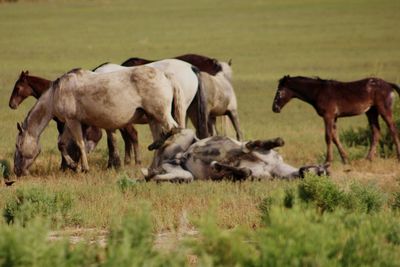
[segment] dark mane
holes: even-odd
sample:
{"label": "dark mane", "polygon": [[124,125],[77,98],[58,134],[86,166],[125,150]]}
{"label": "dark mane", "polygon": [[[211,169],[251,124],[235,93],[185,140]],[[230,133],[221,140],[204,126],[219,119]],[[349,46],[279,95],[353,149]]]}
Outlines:
{"label": "dark mane", "polygon": [[124,66],[136,66],[145,64],[150,63],[155,61],[145,59],[143,58],[136,57],[132,57],[124,61],[121,65]]}
{"label": "dark mane", "polygon": [[103,63],[92,69],[92,71],[95,71],[99,68],[105,65],[110,63],[111,62],[106,62],[104,63]]}
{"label": "dark mane", "polygon": [[290,80],[297,81],[295,80],[300,80],[312,82],[316,82],[320,84],[326,84],[333,83],[337,83],[337,81],[336,80],[328,79],[323,79],[318,76],[311,77],[299,76],[290,77],[289,75],[286,75],[280,79],[279,82],[279,87],[283,86]]}
{"label": "dark mane", "polygon": [[175,57],[175,58],[189,63],[195,66],[201,71],[209,73],[211,75],[215,75],[221,71],[222,71],[222,67],[218,60],[214,58],[210,58],[202,55],[194,54],[186,54],[179,56]]}

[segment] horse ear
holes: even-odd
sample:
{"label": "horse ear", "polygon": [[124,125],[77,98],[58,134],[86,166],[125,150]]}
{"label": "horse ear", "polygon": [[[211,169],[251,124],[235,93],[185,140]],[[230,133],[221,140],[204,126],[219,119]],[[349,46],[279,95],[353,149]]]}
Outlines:
{"label": "horse ear", "polygon": [[20,123],[18,121],[17,126],[17,128],[21,134],[23,131],[23,129]]}
{"label": "horse ear", "polygon": [[29,71],[27,71],[29,70],[25,71],[24,75],[25,73],[25,75],[29,75]]}
{"label": "horse ear", "polygon": [[232,66],[232,59],[229,59],[228,64],[230,66]]}

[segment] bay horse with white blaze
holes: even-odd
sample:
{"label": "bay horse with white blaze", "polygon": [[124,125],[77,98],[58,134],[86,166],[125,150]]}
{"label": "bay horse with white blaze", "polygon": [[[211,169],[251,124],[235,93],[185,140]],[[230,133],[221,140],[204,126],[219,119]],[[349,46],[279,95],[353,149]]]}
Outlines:
{"label": "bay horse with white blaze", "polygon": [[390,83],[378,78],[366,78],[361,80],[350,82],[341,82],[333,80],[324,80],[319,78],[297,77],[284,76],[279,82],[278,88],[273,103],[272,109],[275,113],[279,113],[284,106],[293,98],[297,98],[313,106],[319,116],[323,117],[325,128],[325,138],[327,146],[326,162],[330,162],[333,160],[332,147],[332,140],[338,149],[343,162],[348,162],[348,157],[341,144],[338,137],[336,124],[337,118],[358,115],[366,113],[372,132],[370,149],[367,155],[367,159],[372,160],[376,152],[376,146],[380,137],[380,129],[378,117],[380,115],[388,126],[396,148],[398,158],[400,159],[400,143],[396,127],[393,121],[392,107],[393,101],[393,88],[400,94],[400,88],[396,84]]}

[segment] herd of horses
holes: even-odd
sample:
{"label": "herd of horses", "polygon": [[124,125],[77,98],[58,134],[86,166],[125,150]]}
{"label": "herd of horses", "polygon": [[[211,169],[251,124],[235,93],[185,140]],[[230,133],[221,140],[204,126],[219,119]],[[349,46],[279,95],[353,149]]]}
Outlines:
{"label": "herd of horses", "polygon": [[[106,131],[109,156],[108,167],[119,167],[121,163],[117,147],[115,132],[118,128],[125,143],[125,153],[124,164],[130,164],[133,149],[136,164],[142,163],[138,145],[138,134],[133,124],[148,124],[154,141],[148,148],[155,151],[152,163],[145,173],[145,177],[159,177],[159,170],[163,169],[164,174],[168,172],[165,168],[175,171],[179,168],[179,175],[172,175],[176,181],[191,168],[195,170],[201,167],[190,167],[187,159],[184,164],[176,157],[198,155],[195,148],[207,144],[211,152],[231,147],[226,153],[216,153],[220,161],[206,159],[207,167],[215,172],[192,175],[190,179],[221,177],[225,175],[240,178],[252,176],[262,177],[266,172],[267,165],[276,166],[276,170],[287,170],[273,175],[274,171],[269,170],[268,176],[301,176],[303,168],[288,168],[281,160],[271,165],[271,158],[278,159],[278,156],[265,156],[274,153],[271,147],[263,145],[270,141],[239,142],[243,137],[240,127],[235,93],[233,88],[231,62],[222,62],[212,58],[195,54],[186,54],[175,58],[160,60],[148,60],[140,58],[130,58],[121,64],[103,63],[92,70],[74,69],[66,73],[54,81],[39,77],[29,75],[28,71],[23,71],[15,84],[9,103],[10,108],[15,109],[28,97],[33,96],[38,100],[27,115],[23,123],[17,123],[18,133],[14,158],[14,171],[17,176],[27,175],[30,167],[40,152],[39,137],[51,120],[55,120],[59,134],[58,147],[61,153],[61,168],[88,171],[87,153],[94,149],[102,136],[102,128]],[[349,161],[347,155],[339,141],[337,134],[336,122],[338,117],[351,116],[366,113],[372,132],[371,145],[367,158],[373,160],[380,133],[379,114],[388,125],[397,149],[397,155],[400,159],[400,144],[392,113],[393,88],[400,94],[399,86],[377,78],[369,78],[353,82],[341,82],[316,78],[283,76],[279,83],[272,107],[274,112],[280,112],[284,105],[295,97],[310,104],[324,120],[327,148],[326,163],[333,161],[331,141],[337,146],[343,162]],[[216,116],[229,116],[236,133],[236,140],[216,136]],[[191,134],[185,130],[189,118],[195,129],[195,138],[188,138]],[[184,140],[185,145],[171,146],[171,140]],[[229,162],[219,155],[234,155]],[[262,165],[253,158],[261,159]],[[171,151],[166,154],[170,147],[175,147]],[[238,158],[245,160],[239,162]]]}

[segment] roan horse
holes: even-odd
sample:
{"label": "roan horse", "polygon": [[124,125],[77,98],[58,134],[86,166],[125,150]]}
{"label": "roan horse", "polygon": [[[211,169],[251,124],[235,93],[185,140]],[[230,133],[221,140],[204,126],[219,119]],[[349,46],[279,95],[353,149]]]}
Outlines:
{"label": "roan horse", "polygon": [[[51,81],[49,80],[34,76],[29,75],[29,71],[22,71],[19,77],[14,86],[9,102],[9,107],[12,109],[17,109],[18,107],[27,97],[32,96],[38,99],[43,93],[49,89],[51,85]],[[101,130],[95,127],[89,126],[83,128],[83,133],[85,140],[86,148],[87,152],[92,151],[96,146],[102,136]],[[72,141],[68,146],[68,150],[69,154],[74,160],[78,161],[80,156],[78,148]],[[64,125],[61,121],[54,117],[55,122],[56,122],[59,135],[61,135],[63,131]],[[63,156],[62,155],[61,169],[65,170],[68,166]]]}
{"label": "roan horse", "polygon": [[213,180],[230,179],[234,181],[243,180],[250,178],[255,179],[265,179],[278,178],[287,179],[303,177],[306,172],[313,172],[318,175],[328,174],[326,165],[314,165],[297,168],[289,165],[284,162],[282,158],[273,148],[284,145],[283,139],[279,138],[268,140],[259,140],[244,142],[240,142],[228,137],[215,136],[200,140],[196,138],[193,131],[189,129],[183,129],[177,134],[167,139],[160,149],[160,164],[158,168],[152,169],[141,169],[145,176],[146,180],[175,182],[189,182],[195,179],[209,179]]}
{"label": "roan horse", "polygon": [[[146,64],[146,66],[153,67],[165,73],[169,79],[174,79],[175,83],[181,87],[183,94],[183,100],[184,104],[183,111],[185,115],[189,108],[194,111],[194,118],[198,123],[195,124],[198,136],[202,138],[208,137],[207,124],[207,104],[205,95],[200,78],[200,74],[197,68],[183,61],[174,59],[166,59]],[[125,67],[120,65],[108,63],[109,64],[103,64],[93,70],[97,73],[105,73],[137,67]],[[137,134],[134,136],[129,136],[134,144],[138,144],[138,139]],[[128,125],[124,128],[126,132],[134,132],[130,129],[134,129],[133,125]],[[109,150],[117,151],[115,139],[114,142]],[[145,117],[137,123],[147,123],[147,118]],[[118,154],[114,154],[114,158],[119,158]],[[181,126],[186,127],[185,123]]]}
{"label": "roan horse", "polygon": [[[51,81],[40,77],[29,75],[29,71],[22,71],[14,86],[9,102],[10,108],[15,109],[28,97],[32,96],[38,99],[43,93],[49,89],[51,85]],[[137,139],[137,133],[136,129],[127,127],[120,129],[125,145],[125,157],[124,159],[125,165],[129,164],[131,160],[132,145],[134,150],[135,162],[137,164],[141,164],[141,159]],[[87,152],[92,151],[100,140],[102,136],[101,129],[93,126],[83,126],[83,136],[85,140],[86,147]],[[115,150],[110,144],[112,141],[107,134],[107,141],[109,149],[109,154],[108,167],[119,167],[120,163],[119,159],[112,158]],[[72,141],[67,144],[68,153],[75,162],[79,161],[80,157],[79,147]],[[61,137],[64,127],[64,123],[63,123],[55,117],[54,120],[56,121],[59,134]],[[61,169],[64,170],[69,167],[62,155]]]}
{"label": "roan horse", "polygon": [[[63,135],[69,131],[81,152],[82,171],[88,171],[89,168],[82,135],[82,123],[106,129],[117,129],[134,122],[136,118],[142,116],[144,112],[149,119],[150,127],[155,141],[164,133],[170,132],[181,125],[182,111],[183,106],[180,87],[175,85],[162,72],[150,67],[144,66],[133,70],[126,70],[102,74],[80,69],[73,70],[65,74],[54,82],[49,90],[42,95],[28,114],[22,126],[18,124],[19,133],[17,137],[16,149],[14,157],[14,170],[17,176],[28,174],[28,169],[40,152],[39,137],[51,119],[55,117],[64,122],[68,131],[64,130]],[[68,164],[75,164],[69,156],[65,155]],[[173,108],[178,122],[174,120],[171,114]]]}
{"label": "roan horse", "polygon": [[366,113],[372,132],[371,145],[366,159],[372,160],[375,155],[377,145],[380,135],[380,128],[378,118],[379,114],[386,123],[396,146],[398,159],[400,159],[400,148],[398,134],[392,118],[393,88],[400,94],[400,88],[396,85],[377,78],[368,78],[357,81],[349,82],[342,82],[331,80],[325,80],[317,78],[297,77],[284,76],[279,82],[278,88],[273,103],[272,110],[278,114],[285,104],[289,102],[292,98],[297,98],[310,104],[314,107],[319,116],[323,117],[325,126],[325,137],[327,148],[326,162],[330,162],[333,160],[332,149],[332,140],[337,147],[344,163],[348,162],[348,157],[341,144],[337,135],[336,120],[340,117],[352,116]]}
{"label": "roan horse", "polygon": [[[208,132],[211,134],[215,134],[215,129],[216,117],[227,115],[230,119],[236,131],[236,136],[238,140],[242,140],[242,134],[240,128],[237,107],[237,102],[235,93],[232,84],[232,77],[231,60],[227,63],[218,61],[218,60],[195,54],[189,54],[175,57],[177,59],[188,62],[196,67],[201,71],[201,75],[200,75],[207,98],[208,126]],[[123,66],[136,66],[150,63],[155,61],[135,57],[129,59],[120,64]],[[195,116],[197,108],[194,106],[188,110],[188,114],[196,128],[197,121]]]}

